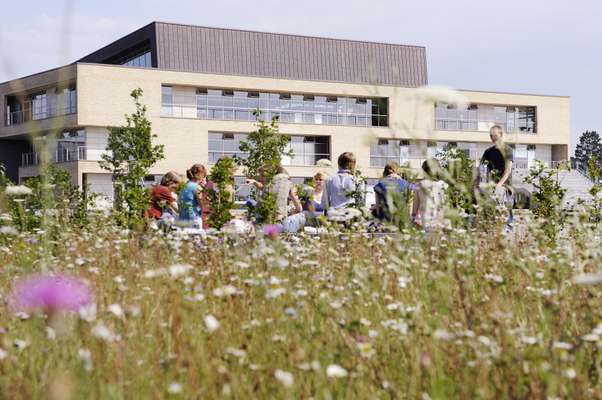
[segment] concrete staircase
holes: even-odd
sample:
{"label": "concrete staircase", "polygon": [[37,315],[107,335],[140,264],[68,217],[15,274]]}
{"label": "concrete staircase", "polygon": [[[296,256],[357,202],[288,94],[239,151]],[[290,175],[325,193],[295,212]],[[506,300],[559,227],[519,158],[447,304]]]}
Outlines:
{"label": "concrete staircase", "polygon": [[[591,200],[591,196],[588,192],[594,184],[592,182],[578,171],[573,169],[569,171],[565,170],[558,171],[557,179],[563,188],[567,189],[563,202],[565,207],[569,208],[576,204],[579,199],[586,200]],[[513,171],[513,185],[518,188],[524,188],[532,192],[533,188],[532,185],[526,184],[523,181],[524,177],[528,176],[529,173],[527,169],[517,169]]]}

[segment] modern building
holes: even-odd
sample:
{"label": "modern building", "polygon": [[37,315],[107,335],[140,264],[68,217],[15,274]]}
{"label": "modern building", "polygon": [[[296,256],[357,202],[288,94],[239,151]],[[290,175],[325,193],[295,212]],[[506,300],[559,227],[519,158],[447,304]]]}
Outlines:
{"label": "modern building", "polygon": [[462,90],[468,104],[462,107],[424,100],[419,89],[428,83],[425,47],[225,29],[154,22],[69,65],[0,84],[2,102],[0,134],[0,158],[12,179],[21,180],[37,175],[41,147],[50,148],[50,160],[71,172],[74,182],[92,191],[112,195],[111,176],[97,164],[107,142],[107,127],[124,124],[124,114],[134,111],[129,93],[136,88],[141,88],[157,143],[165,145],[166,158],[155,166],[150,181],[169,170],[184,171],[196,162],[211,165],[223,155],[239,154],[238,143],[256,128],[252,110],[260,109],[264,119],[279,116],[281,133],[291,137],[290,146],[295,156],[285,160],[289,173],[298,180],[312,175],[317,171],[316,161],[325,157],[333,161],[344,151],[355,152],[362,173],[372,178],[379,178],[384,164],[391,159],[415,168],[450,142],[477,160],[489,143],[488,127],[497,122],[507,130],[507,141],[515,146],[515,168],[527,168],[536,158],[549,164],[567,159],[570,140],[570,101],[568,97]]}

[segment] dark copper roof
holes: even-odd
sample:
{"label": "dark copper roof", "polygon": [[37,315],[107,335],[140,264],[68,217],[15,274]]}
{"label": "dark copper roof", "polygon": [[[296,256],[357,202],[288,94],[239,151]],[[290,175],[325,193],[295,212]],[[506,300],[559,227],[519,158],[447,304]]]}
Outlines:
{"label": "dark copper roof", "polygon": [[84,62],[109,62],[128,49],[138,47],[145,41],[153,51],[153,66],[161,69],[208,73],[319,81],[325,81],[415,87],[427,84],[426,52],[424,47],[303,36],[195,26],[158,22],[154,22],[80,60]]}

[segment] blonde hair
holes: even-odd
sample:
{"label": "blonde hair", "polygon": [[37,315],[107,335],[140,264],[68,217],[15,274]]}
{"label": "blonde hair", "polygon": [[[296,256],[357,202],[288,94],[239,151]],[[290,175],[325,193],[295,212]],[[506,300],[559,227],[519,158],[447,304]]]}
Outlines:
{"label": "blonde hair", "polygon": [[329,178],[327,177],[329,176],[326,172],[322,171],[318,171],[313,177],[315,179],[319,177],[321,177],[323,179]]}

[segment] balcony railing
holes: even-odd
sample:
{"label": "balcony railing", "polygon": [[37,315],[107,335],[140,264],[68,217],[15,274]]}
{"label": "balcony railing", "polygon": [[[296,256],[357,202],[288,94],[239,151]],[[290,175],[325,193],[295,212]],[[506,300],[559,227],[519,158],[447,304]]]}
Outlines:
{"label": "balcony railing", "polygon": [[[103,148],[99,148],[84,146],[79,146],[72,149],[60,149],[56,151],[51,158],[51,162],[56,163],[60,163],[76,161],[100,161],[103,154],[104,154],[108,151]],[[39,153],[35,152],[31,152],[22,154],[21,167],[26,167],[39,165],[40,161]]]}
{"label": "balcony railing", "polygon": [[59,116],[63,116],[77,113],[76,104],[58,107],[49,107],[41,111],[35,111],[30,108],[23,110],[7,112],[5,124],[8,126],[16,125],[32,121],[38,121]]}

